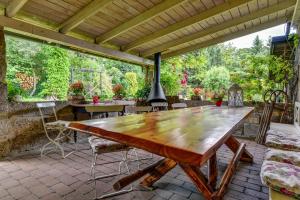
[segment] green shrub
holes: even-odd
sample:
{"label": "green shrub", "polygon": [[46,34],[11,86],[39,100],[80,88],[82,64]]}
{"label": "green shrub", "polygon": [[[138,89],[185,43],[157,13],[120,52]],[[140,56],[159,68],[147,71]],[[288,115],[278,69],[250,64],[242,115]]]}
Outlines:
{"label": "green shrub", "polygon": [[140,87],[136,93],[136,97],[138,98],[142,98],[144,99],[148,98],[149,94],[151,90],[151,86],[150,83],[146,84],[148,83],[144,84]]}
{"label": "green shrub", "polygon": [[209,91],[215,93],[219,93],[223,92],[229,88],[230,82],[230,75],[228,70],[224,67],[214,67],[207,71],[207,72],[203,81],[204,88]]}

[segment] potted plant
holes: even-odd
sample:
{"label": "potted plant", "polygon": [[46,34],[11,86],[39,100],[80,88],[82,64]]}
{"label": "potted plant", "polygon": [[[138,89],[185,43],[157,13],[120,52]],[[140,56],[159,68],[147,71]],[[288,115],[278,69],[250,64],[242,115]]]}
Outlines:
{"label": "potted plant", "polygon": [[98,104],[100,102],[100,98],[96,93],[92,98],[94,104]]}
{"label": "potted plant", "polygon": [[191,100],[201,100],[201,98],[200,94],[202,93],[202,89],[198,87],[199,88],[193,88],[193,94],[191,98]]}
{"label": "potted plant", "polygon": [[80,81],[78,81],[74,83],[69,86],[69,94],[68,99],[71,103],[75,104],[79,104],[84,103],[85,99],[83,94],[84,90],[84,87],[82,82]]}
{"label": "potted plant", "polygon": [[212,98],[210,99],[214,100],[212,101],[216,103],[214,104],[219,107],[222,105],[223,100],[224,96],[224,92],[222,91],[218,92],[214,92]]}
{"label": "potted plant", "polygon": [[124,88],[121,84],[117,84],[115,85],[114,85],[112,89],[114,94],[114,95],[113,99],[115,100],[119,100],[123,99],[125,95],[124,94]]}

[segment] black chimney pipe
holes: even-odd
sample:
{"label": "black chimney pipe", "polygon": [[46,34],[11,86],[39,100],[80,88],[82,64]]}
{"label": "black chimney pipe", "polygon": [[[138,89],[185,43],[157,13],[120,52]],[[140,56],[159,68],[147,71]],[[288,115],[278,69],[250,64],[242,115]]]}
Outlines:
{"label": "black chimney pipe", "polygon": [[148,97],[147,102],[166,102],[166,98],[163,90],[160,83],[160,72],[161,58],[161,54],[160,52],[154,54],[155,63],[154,70],[154,78],[152,84],[150,93]]}

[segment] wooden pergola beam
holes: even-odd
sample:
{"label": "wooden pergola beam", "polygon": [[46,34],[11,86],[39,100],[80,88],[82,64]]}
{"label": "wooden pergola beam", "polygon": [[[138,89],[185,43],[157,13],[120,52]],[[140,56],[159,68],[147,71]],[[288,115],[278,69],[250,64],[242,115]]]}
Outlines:
{"label": "wooden pergola beam", "polygon": [[78,26],[81,23],[88,18],[96,14],[106,5],[112,1],[113,0],[94,0],[91,2],[86,6],[82,9],[67,20],[60,25],[59,30],[62,33],[66,33],[71,30]]}
{"label": "wooden pergola beam", "polygon": [[151,60],[127,53],[103,47],[99,45],[82,40],[51,30],[44,28],[31,24],[15,19],[4,16],[0,16],[0,26],[4,26],[6,31],[37,39],[55,43],[68,47],[72,49],[81,51],[110,58],[123,61],[145,66],[153,66],[154,62]]}
{"label": "wooden pergola beam", "polygon": [[263,9],[257,11],[250,14],[227,21],[222,23],[218,25],[212,26],[200,32],[197,32],[193,34],[185,36],[179,39],[173,40],[169,42],[160,45],[152,48],[141,53],[142,58],[143,57],[147,57],[157,52],[162,52],[170,48],[181,45],[211,34],[231,27],[248,22],[249,21],[262,17],[287,8],[294,6],[296,2],[296,0],[286,0],[279,3]]}
{"label": "wooden pergola beam", "polygon": [[238,31],[234,33],[227,34],[227,35],[216,38],[197,44],[184,48],[170,52],[163,54],[162,53],[162,58],[165,59],[183,54],[199,49],[214,45],[220,43],[221,43],[240,37],[250,34],[266,29],[282,24],[286,22],[286,19],[284,18],[280,19],[278,19],[261,24],[252,28],[246,29],[242,31]]}
{"label": "wooden pergola beam", "polygon": [[151,34],[141,38],[126,45],[121,48],[124,51],[128,51],[143,45],[143,44],[147,43],[171,33],[175,32],[199,22],[224,12],[233,8],[237,7],[253,0],[229,0],[222,4],[214,7],[208,10],[201,12],[200,13],[183,20],[179,22],[173,24],[167,27],[157,31]]}
{"label": "wooden pergola beam", "polygon": [[5,15],[8,17],[14,17],[17,13],[17,12],[21,10],[21,9],[25,4],[28,0],[11,0],[5,10]]}
{"label": "wooden pergola beam", "polygon": [[123,23],[109,31],[96,38],[96,43],[102,43],[106,42],[119,35],[143,23],[152,19],[163,12],[164,12],[188,0],[164,0],[163,2],[142,13],[141,14],[134,17]]}

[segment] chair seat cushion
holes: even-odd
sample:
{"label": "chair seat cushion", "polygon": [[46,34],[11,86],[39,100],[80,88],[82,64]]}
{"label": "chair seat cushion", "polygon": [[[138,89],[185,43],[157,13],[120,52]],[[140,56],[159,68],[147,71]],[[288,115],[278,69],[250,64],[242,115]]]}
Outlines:
{"label": "chair seat cushion", "polygon": [[266,146],[285,150],[300,151],[300,134],[286,133],[282,131],[276,130],[269,130],[267,133],[266,142]]}
{"label": "chair seat cushion", "polygon": [[291,164],[300,167],[300,152],[290,151],[281,150],[277,149],[269,148],[265,156],[265,160],[274,161]]}
{"label": "chair seat cushion", "polygon": [[46,123],[46,128],[49,129],[64,129],[68,127],[70,122],[69,121],[57,120],[57,121]]}
{"label": "chair seat cushion", "polygon": [[262,166],[261,173],[260,175],[263,183],[272,189],[279,192],[289,196],[291,196],[297,199],[300,199],[300,167],[293,165],[285,163],[282,163],[274,161],[269,161],[265,160]]}
{"label": "chair seat cushion", "polygon": [[109,140],[104,139],[94,136],[90,137],[89,136],[88,140],[94,152],[99,153],[106,153],[118,151],[130,149],[129,148],[127,145],[116,142]]}

